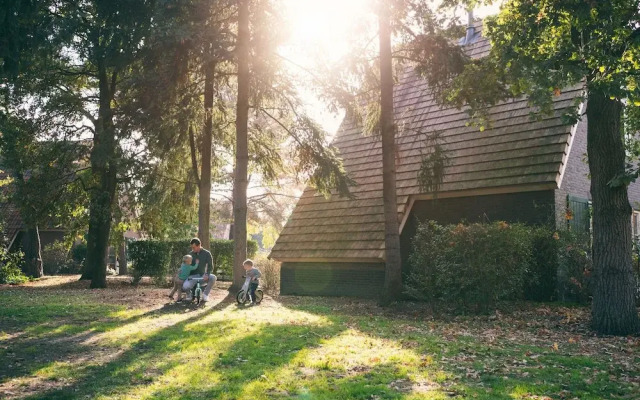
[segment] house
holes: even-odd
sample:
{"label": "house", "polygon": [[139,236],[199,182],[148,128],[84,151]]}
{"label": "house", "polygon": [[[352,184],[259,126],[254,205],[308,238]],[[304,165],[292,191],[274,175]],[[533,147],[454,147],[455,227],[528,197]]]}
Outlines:
{"label": "house", "polygon": [[[403,260],[407,260],[418,222],[429,219],[444,223],[491,221],[500,220],[533,224],[555,224],[558,228],[589,229],[589,189],[588,166],[584,159],[586,152],[586,118],[574,125],[566,125],[563,115],[570,109],[584,106],[576,104],[582,92],[580,87],[565,89],[554,98],[552,115],[531,119],[532,109],[524,98],[503,102],[488,110],[493,124],[482,132],[470,125],[467,112],[455,108],[438,106],[424,80],[409,68],[400,77],[394,91],[395,118],[399,128],[396,151],[398,210]],[[346,118],[333,142],[340,151],[346,169],[357,185],[352,188],[354,200],[336,196],[326,199],[309,186],[305,190],[269,256],[281,262],[281,293],[289,295],[346,295],[372,297],[378,295],[384,281],[384,223],[382,189],[382,162],[381,143],[378,138],[363,135],[361,127]],[[434,151],[434,136],[446,156],[443,180],[436,192],[424,190],[417,179],[424,157]],[[464,47],[470,57],[481,57],[489,52],[490,44],[481,34],[481,23],[469,25]],[[629,191],[632,205],[640,201],[640,186],[634,184]],[[639,233],[637,223],[633,233]],[[634,221],[640,221],[636,212]]]}

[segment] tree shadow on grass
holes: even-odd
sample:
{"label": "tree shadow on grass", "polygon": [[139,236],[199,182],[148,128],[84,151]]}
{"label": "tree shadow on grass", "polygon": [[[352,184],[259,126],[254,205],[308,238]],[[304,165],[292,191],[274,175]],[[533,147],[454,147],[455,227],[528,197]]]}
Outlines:
{"label": "tree shadow on grass", "polygon": [[[302,349],[318,345],[323,335],[335,335],[341,330],[332,325],[266,325],[256,332],[236,338],[225,336],[230,332],[243,333],[243,320],[233,319],[213,322],[199,321],[208,315],[225,307],[233,307],[226,302],[207,309],[202,313],[162,329],[124,351],[109,362],[99,366],[94,365],[79,368],[74,373],[74,379],[67,386],[29,397],[29,399],[63,399],[80,397],[93,398],[99,396],[120,395],[124,392],[129,394],[150,385],[158,378],[172,375],[171,370],[184,367],[186,363],[195,373],[187,371],[185,379],[189,379],[190,385],[170,388],[164,387],[151,397],[187,398],[202,394],[207,398],[217,398],[226,393],[232,393],[241,390],[245,382],[257,379],[269,369],[276,368],[287,363]],[[223,338],[215,343],[207,342],[206,337]],[[178,357],[183,351],[191,355],[193,359]],[[211,382],[208,378],[218,376],[219,380]],[[201,342],[203,347],[201,352],[196,349]]]}
{"label": "tree shadow on grass", "polygon": [[123,329],[146,318],[158,318],[168,314],[196,313],[191,319],[197,320],[207,314],[224,308],[233,298],[228,295],[216,304],[207,308],[193,304],[166,304],[161,308],[155,309],[126,318],[120,318],[112,313],[119,310],[111,307],[92,307],[88,310],[85,306],[67,305],[63,311],[49,305],[31,305],[26,312],[36,315],[46,315],[46,322],[31,323],[21,327],[23,331],[16,334],[0,343],[0,358],[7,361],[0,363],[0,384],[16,378],[32,376],[36,371],[61,361],[96,358],[98,350],[94,344],[88,344],[95,337],[117,329]]}
{"label": "tree shadow on grass", "polygon": [[185,334],[185,328],[214,311],[213,307],[202,313],[191,317],[168,327],[164,328],[135,344],[105,364],[85,366],[75,371],[73,382],[63,387],[29,397],[27,399],[62,399],[75,398],[80,395],[89,398],[116,393],[123,388],[129,386],[133,387],[150,384],[154,379],[170,369],[180,364],[182,360],[172,359],[168,355],[180,351],[180,344],[185,341],[192,341],[210,333],[213,327],[224,331],[226,324],[219,324],[215,327],[204,325],[191,329]]}
{"label": "tree shadow on grass", "polygon": [[[335,318],[336,323],[348,324],[368,336],[394,341],[403,348],[431,361],[432,369],[442,371],[446,376],[441,383],[442,388],[452,395],[465,398],[505,400],[522,397],[540,396],[591,399],[611,398],[615,396],[622,398],[633,398],[635,388],[629,384],[623,385],[620,378],[616,384],[609,381],[612,367],[606,359],[580,354],[580,347],[577,343],[572,351],[565,343],[566,351],[541,346],[540,342],[526,343],[513,339],[521,328],[514,326],[505,326],[506,334],[491,343],[484,338],[453,332],[441,336],[437,332],[451,330],[448,326],[451,322],[445,320],[432,322],[438,329],[430,333],[427,323],[402,313],[395,315],[387,310],[380,310],[371,302],[362,302],[362,312],[357,306],[340,311],[339,302],[326,302],[311,298],[301,298],[291,299],[281,298],[282,304],[291,309],[308,312],[320,316]],[[622,378],[629,376],[634,372],[621,371]],[[359,303],[349,298],[345,302]],[[459,320],[454,327],[462,325]]]}
{"label": "tree shadow on grass", "polygon": [[235,399],[248,397],[243,395],[245,389],[251,382],[263,380],[265,373],[288,365],[301,351],[318,347],[323,339],[333,337],[340,334],[343,330],[341,326],[330,323],[326,325],[269,325],[261,327],[259,331],[236,341],[224,353],[220,353],[213,362],[203,368],[203,374],[211,372],[216,374],[217,378],[215,382],[202,382],[198,385],[186,387],[171,386],[161,388],[153,393],[152,398],[173,399]]}

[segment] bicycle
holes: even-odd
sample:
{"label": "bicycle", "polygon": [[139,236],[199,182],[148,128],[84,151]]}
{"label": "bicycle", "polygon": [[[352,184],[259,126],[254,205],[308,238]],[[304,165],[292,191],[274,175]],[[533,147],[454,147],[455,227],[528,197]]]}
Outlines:
{"label": "bicycle", "polygon": [[[249,301],[250,297],[249,292],[249,286],[251,278],[249,277],[245,277],[245,281],[242,287],[236,296],[236,301],[237,299],[238,304],[245,304]],[[256,304],[258,304],[262,301],[264,293],[259,287],[255,292],[255,299],[253,299]]]}
{"label": "bicycle", "polygon": [[201,299],[203,292],[203,290],[207,287],[208,283],[208,282],[201,286],[200,282],[204,282],[204,278],[188,278],[196,282],[196,284],[191,290],[192,298],[192,302],[194,299],[199,306]]}

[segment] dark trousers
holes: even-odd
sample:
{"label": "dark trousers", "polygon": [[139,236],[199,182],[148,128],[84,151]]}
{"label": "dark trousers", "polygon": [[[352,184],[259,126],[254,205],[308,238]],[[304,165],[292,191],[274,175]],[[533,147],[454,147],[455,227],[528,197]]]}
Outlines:
{"label": "dark trousers", "polygon": [[252,281],[249,286],[249,294],[251,298],[251,301],[254,302],[256,301],[256,297],[255,292],[259,285],[258,283],[253,283]]}

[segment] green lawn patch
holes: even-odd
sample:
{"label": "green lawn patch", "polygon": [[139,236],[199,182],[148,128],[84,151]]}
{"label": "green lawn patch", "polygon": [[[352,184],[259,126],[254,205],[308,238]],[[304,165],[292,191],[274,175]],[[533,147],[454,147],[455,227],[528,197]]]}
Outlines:
{"label": "green lawn patch", "polygon": [[0,399],[405,399],[635,399],[640,391],[640,342],[638,338],[596,338],[586,328],[588,309],[526,305],[511,311],[483,317],[434,318],[420,305],[404,304],[394,309],[380,309],[373,302],[344,299],[301,298],[267,298],[261,306],[249,308],[238,307],[224,290],[213,290],[211,301],[204,307],[165,303],[166,291],[149,287],[135,288],[123,285],[101,291],[89,291],[81,287],[32,287],[0,288],[0,360]]}

